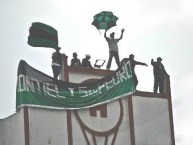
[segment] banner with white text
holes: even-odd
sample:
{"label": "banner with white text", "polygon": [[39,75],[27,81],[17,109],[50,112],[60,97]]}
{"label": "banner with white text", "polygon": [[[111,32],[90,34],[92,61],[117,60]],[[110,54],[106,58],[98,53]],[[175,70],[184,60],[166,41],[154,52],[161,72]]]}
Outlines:
{"label": "banner with white text", "polygon": [[84,83],[75,83],[67,82],[59,80],[57,82],[51,77],[39,71],[28,65],[25,61],[21,60],[18,67],[17,81],[16,98],[16,107],[17,109],[24,106],[33,107],[45,108],[62,109],[77,109],[93,107],[105,103],[110,102],[117,99],[133,94],[135,92],[135,88],[133,83],[131,71],[129,63],[127,63],[121,68],[116,70],[113,74],[98,80],[92,82]]}

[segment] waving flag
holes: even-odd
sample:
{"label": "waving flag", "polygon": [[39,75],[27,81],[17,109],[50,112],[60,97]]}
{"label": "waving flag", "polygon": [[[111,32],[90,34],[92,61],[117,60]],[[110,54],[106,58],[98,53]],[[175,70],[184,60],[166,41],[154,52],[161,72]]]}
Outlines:
{"label": "waving flag", "polygon": [[34,47],[47,47],[57,49],[58,47],[58,37],[57,30],[56,30],[52,27],[48,25],[38,22],[34,22],[33,24],[32,22],[32,25],[29,30],[28,43],[30,45]]}

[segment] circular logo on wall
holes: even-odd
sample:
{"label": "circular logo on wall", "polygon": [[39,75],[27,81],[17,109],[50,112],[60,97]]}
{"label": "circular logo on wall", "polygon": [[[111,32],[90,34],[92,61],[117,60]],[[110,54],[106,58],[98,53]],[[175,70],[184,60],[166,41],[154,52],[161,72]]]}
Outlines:
{"label": "circular logo on wall", "polygon": [[100,136],[110,134],[118,130],[119,127],[122,121],[123,115],[123,107],[122,102],[119,98],[119,100],[111,102],[111,103],[104,104],[94,107],[86,109],[76,110],[74,110],[76,116],[82,128],[83,128],[92,134],[98,135]]}

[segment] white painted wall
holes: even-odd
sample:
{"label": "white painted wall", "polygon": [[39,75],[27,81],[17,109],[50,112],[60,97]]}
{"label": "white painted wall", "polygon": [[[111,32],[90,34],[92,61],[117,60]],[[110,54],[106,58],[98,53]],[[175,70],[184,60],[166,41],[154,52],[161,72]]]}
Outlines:
{"label": "white painted wall", "polygon": [[[171,145],[171,136],[169,119],[168,108],[168,99],[153,98],[147,97],[133,96],[133,111],[134,117],[135,139],[136,145]],[[68,145],[67,118],[67,114],[66,110],[43,109],[37,108],[28,108],[29,121],[29,125],[30,145],[59,145],[63,144]],[[0,120],[0,145],[25,145],[24,134],[24,122],[23,109],[21,108],[19,112],[3,120]],[[116,124],[120,113],[120,109],[118,101],[114,101],[107,104],[108,118],[101,118],[97,113],[97,117],[93,117],[89,115],[89,109],[78,110],[78,114],[85,124],[94,130],[102,132],[106,131]],[[128,108],[128,97],[122,98],[123,110],[123,119],[119,128],[115,142],[115,145],[131,145],[130,140],[129,112]],[[73,145],[86,145],[85,139],[79,123],[73,111],[72,112],[72,125]],[[96,134],[97,145],[104,145],[105,136],[97,136]],[[91,145],[94,145],[92,138],[93,138],[92,134],[86,131],[86,134],[89,140]],[[111,145],[114,133],[108,136],[108,145]]]}
{"label": "white painted wall", "polygon": [[30,140],[30,145],[58,145],[65,144],[67,145],[68,141],[67,134],[67,122],[66,111],[64,110],[43,109],[33,108],[29,108],[29,120]]}
{"label": "white painted wall", "polygon": [[[123,104],[123,119],[121,124],[119,128],[118,135],[117,133],[117,138],[115,142],[115,145],[132,145],[131,143],[130,136],[130,132],[129,117],[128,101],[128,100],[127,96],[126,98],[121,99]],[[113,110],[117,109],[115,108],[111,110],[113,113]]]}
{"label": "white painted wall", "polygon": [[70,72],[69,75],[69,82],[80,83],[88,79],[94,79],[92,78],[99,79],[100,79],[104,77],[105,76],[94,75],[86,74],[78,73],[74,73]]}
{"label": "white painted wall", "polygon": [[171,145],[171,136],[169,118],[168,101],[167,99],[155,98],[148,98],[144,97],[134,96],[133,99],[133,107],[134,117],[135,137],[136,145]]}
{"label": "white painted wall", "polygon": [[23,109],[20,109],[19,113],[17,113],[4,119],[3,123],[3,127],[0,127],[0,129],[4,128],[3,132],[0,130],[0,135],[4,136],[3,137],[2,142],[0,140],[0,145],[24,145],[25,141],[24,143],[24,122],[23,113]]}
{"label": "white painted wall", "polygon": [[[89,128],[95,131],[100,132],[106,132],[114,127],[117,123],[119,119],[120,115],[120,106],[118,101],[114,101],[107,104],[107,118],[104,118],[100,117],[100,112],[97,112],[97,116],[96,117],[90,116],[90,114],[89,109],[77,110],[78,114],[84,124]],[[122,99],[123,109],[123,118],[118,130],[115,142],[115,145],[131,145],[130,140],[130,129],[129,124],[128,105],[128,101],[127,97]],[[73,113],[72,118],[72,127],[73,137],[78,139],[73,140],[74,145],[79,145],[77,144],[86,145],[86,140],[81,129],[77,119],[75,115]],[[94,135],[97,141],[97,145],[104,145],[105,140],[105,136],[102,136]],[[85,130],[87,136],[90,144],[94,145],[92,134],[83,128],[83,130]],[[115,132],[111,133],[113,134],[108,135],[108,145],[111,145]]]}

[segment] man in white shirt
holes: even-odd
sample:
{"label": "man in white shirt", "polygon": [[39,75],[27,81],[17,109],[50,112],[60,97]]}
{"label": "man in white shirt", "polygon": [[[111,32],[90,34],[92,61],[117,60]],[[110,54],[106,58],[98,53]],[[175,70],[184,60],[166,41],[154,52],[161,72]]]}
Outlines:
{"label": "man in white shirt", "polygon": [[114,37],[115,33],[113,31],[110,35],[110,38],[106,36],[106,34],[107,30],[105,30],[104,36],[107,42],[108,42],[109,48],[109,59],[107,65],[107,69],[110,69],[112,60],[113,56],[114,57],[118,67],[120,67],[120,61],[118,53],[118,44],[116,44],[120,41],[118,40],[121,40],[123,36],[123,32],[125,31],[124,27],[121,31],[121,35],[120,38],[116,39]]}

